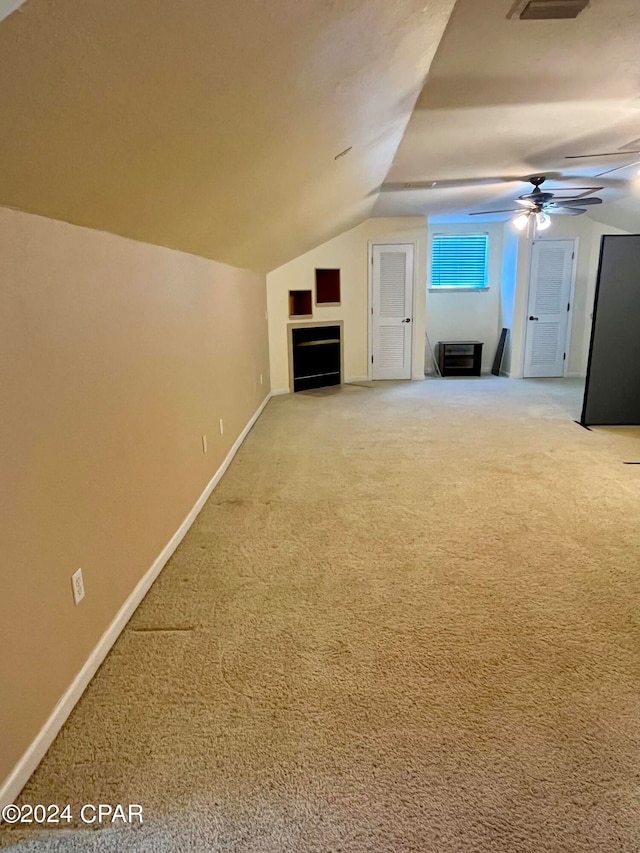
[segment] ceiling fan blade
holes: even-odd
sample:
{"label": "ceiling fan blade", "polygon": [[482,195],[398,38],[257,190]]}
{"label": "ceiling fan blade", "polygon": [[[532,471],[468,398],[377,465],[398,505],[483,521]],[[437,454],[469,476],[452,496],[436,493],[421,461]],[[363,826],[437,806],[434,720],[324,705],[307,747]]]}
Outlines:
{"label": "ceiling fan blade", "polygon": [[515,203],[517,203],[525,207],[533,210],[536,206],[534,202],[526,198],[519,198],[515,199]]}
{"label": "ceiling fan blade", "polygon": [[620,156],[624,156],[630,154],[635,154],[640,153],[640,150],[628,149],[630,150],[621,150],[616,152],[596,153],[592,154],[574,155],[568,155],[563,159],[581,159],[599,157]]}
{"label": "ceiling fan blade", "polygon": [[535,205],[552,201],[553,195],[551,192],[543,191],[537,191],[531,193],[523,194],[517,198],[518,203],[525,202],[531,202]]}
{"label": "ceiling fan blade", "polygon": [[583,214],[587,212],[587,208],[581,208],[570,206],[572,207],[567,207],[547,208],[546,212],[552,214],[550,215],[555,215],[559,214],[564,215],[578,215]]}
{"label": "ceiling fan blade", "polygon": [[[632,161],[634,162],[624,164],[620,166],[609,169],[597,174],[596,177],[601,178],[608,175],[613,173],[619,171],[632,168],[638,165],[640,161]],[[633,152],[636,153],[640,153],[640,152]]]}
{"label": "ceiling fan blade", "polygon": [[550,188],[546,191],[553,193],[557,193],[569,191],[584,191],[584,192],[588,191],[592,192],[597,191],[604,189],[604,186],[579,187],[571,186],[564,186],[566,187]]}
{"label": "ceiling fan blade", "polygon": [[596,197],[574,198],[569,197],[565,198],[564,197],[554,196],[552,203],[554,204],[561,202],[561,206],[573,206],[571,205],[586,206],[597,205],[603,203],[603,199]]}
{"label": "ceiling fan blade", "polygon": [[475,212],[468,214],[471,215],[484,215],[502,213],[506,212],[515,213],[527,213],[528,211],[520,209],[505,209],[501,210],[495,210]]}

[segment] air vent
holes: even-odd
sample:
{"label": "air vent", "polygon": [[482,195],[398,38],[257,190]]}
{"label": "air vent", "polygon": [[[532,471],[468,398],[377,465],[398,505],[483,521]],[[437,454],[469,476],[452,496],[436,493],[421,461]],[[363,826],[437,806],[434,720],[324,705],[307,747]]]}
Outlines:
{"label": "air vent", "polygon": [[528,0],[519,15],[521,20],[546,20],[569,19],[575,18],[589,5],[589,0]]}

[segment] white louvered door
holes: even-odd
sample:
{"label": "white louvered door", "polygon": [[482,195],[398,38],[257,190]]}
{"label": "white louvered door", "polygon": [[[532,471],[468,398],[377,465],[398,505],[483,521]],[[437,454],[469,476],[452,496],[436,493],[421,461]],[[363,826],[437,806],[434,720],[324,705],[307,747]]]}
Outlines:
{"label": "white louvered door", "polygon": [[372,247],[373,272],[372,277],[372,379],[411,379],[412,330],[413,324],[413,294],[414,244],[379,244]]}
{"label": "white louvered door", "polygon": [[524,377],[560,377],[564,375],[565,349],[567,342],[567,328],[573,271],[574,242],[570,240],[537,240],[532,246],[528,305],[526,327]]}

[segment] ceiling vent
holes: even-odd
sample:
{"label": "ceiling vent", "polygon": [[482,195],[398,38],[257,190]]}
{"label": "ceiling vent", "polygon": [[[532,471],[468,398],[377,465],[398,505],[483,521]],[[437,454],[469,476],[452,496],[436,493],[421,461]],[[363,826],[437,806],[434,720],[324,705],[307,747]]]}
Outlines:
{"label": "ceiling vent", "polygon": [[589,5],[589,0],[528,0],[521,9],[519,16],[520,20],[547,20],[570,19],[575,18]]}

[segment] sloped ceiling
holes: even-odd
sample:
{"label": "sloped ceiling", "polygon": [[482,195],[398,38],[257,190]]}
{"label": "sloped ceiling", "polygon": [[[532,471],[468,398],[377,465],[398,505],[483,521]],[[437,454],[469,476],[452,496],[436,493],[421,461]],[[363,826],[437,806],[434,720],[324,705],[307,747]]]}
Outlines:
{"label": "sloped ceiling", "polygon": [[[455,2],[452,0],[181,0],[30,0],[0,24],[0,204],[259,270],[270,270],[369,216],[375,201],[375,189],[386,175]],[[335,156],[351,146],[352,151],[335,161]]]}
{"label": "sloped ceiling", "polygon": [[[375,209],[375,215],[454,215],[491,208],[513,207],[512,200],[529,189],[517,180],[535,174],[551,175],[553,185],[606,185],[601,195],[609,202],[627,199],[616,213],[616,221],[640,207],[637,172],[640,155],[622,151],[617,157],[596,157],[575,161],[565,156],[615,151],[640,137],[640,10],[639,0],[592,0],[586,10],[573,20],[523,21],[509,14],[514,8],[514,0],[459,0],[455,9]],[[437,182],[433,188],[416,190],[393,189],[394,184],[420,181]],[[607,218],[606,205],[589,211],[594,218]]]}

